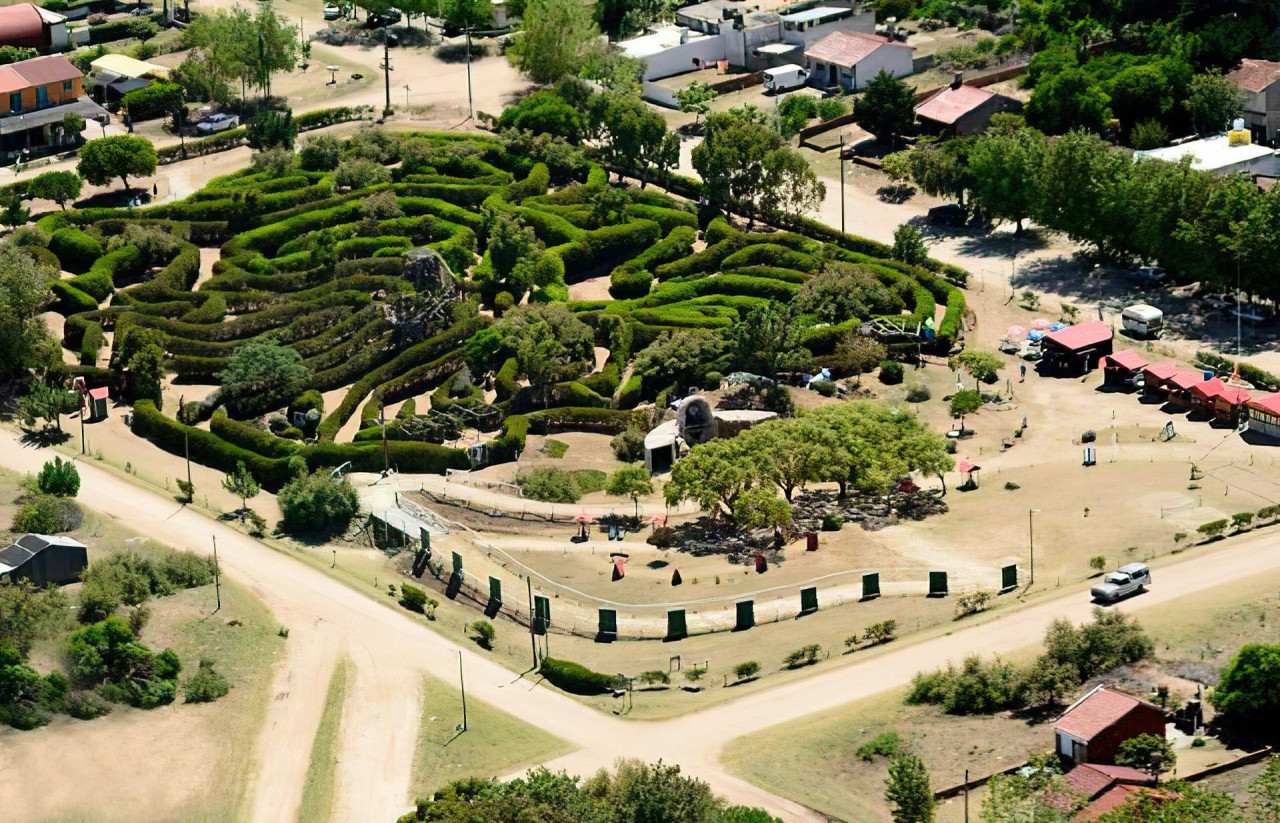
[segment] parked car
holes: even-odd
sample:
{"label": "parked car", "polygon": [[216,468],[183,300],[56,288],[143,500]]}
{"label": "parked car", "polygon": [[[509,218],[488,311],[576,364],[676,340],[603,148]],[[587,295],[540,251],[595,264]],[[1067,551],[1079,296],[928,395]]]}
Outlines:
{"label": "parked car", "polygon": [[1130,595],[1143,592],[1151,582],[1150,570],[1146,565],[1134,563],[1126,565],[1107,575],[1103,582],[1091,588],[1091,594],[1094,599],[1100,602],[1113,603]]}
{"label": "parked car", "polygon": [[1167,273],[1162,267],[1154,266],[1139,266],[1134,269],[1134,277],[1141,283],[1149,285],[1162,285],[1167,281],[1168,277]]}
{"label": "parked car", "polygon": [[763,84],[766,89],[777,94],[795,88],[799,88],[805,85],[809,77],[809,71],[805,68],[795,64],[789,64],[767,69],[763,73]]}
{"label": "parked car", "polygon": [[323,12],[323,18],[328,21],[339,20],[343,15],[343,10],[341,6],[331,4],[325,6]]}
{"label": "parked car", "polygon": [[238,115],[222,113],[217,113],[196,124],[196,131],[201,134],[212,134],[233,128],[239,125],[240,121]]}
{"label": "parked car", "polygon": [[366,26],[370,28],[377,28],[389,26],[397,24],[401,22],[402,18],[401,12],[396,9],[392,8],[383,13],[371,13],[367,15]]}

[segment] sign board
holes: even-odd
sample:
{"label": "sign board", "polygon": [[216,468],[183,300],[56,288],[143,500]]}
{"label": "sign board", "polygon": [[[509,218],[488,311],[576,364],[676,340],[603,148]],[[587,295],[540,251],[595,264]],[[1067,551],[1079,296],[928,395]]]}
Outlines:
{"label": "sign board", "polygon": [[749,629],[755,625],[754,614],[754,600],[747,600],[736,603],[736,618],[735,631],[739,631]]}
{"label": "sign board", "polygon": [[428,530],[420,527],[420,540],[422,549],[430,550],[430,534]]}
{"label": "sign board", "polygon": [[501,585],[501,581],[497,577],[491,576],[489,578],[489,596],[491,601],[498,602],[502,602]]}
{"label": "sign board", "polygon": [[454,572],[461,572],[463,569],[463,561],[461,555],[456,551],[452,553],[452,568]]}
{"label": "sign board", "polygon": [[666,640],[672,640],[687,638],[687,630],[686,613],[684,609],[672,609],[667,611],[667,627]]}
{"label": "sign board", "polygon": [[1001,576],[1001,591],[1007,591],[1016,588],[1018,584],[1017,565],[1013,564],[1002,567]]}
{"label": "sign board", "polygon": [[617,619],[616,610],[602,608],[598,610],[598,637],[612,639],[617,637]]}
{"label": "sign board", "polygon": [[929,596],[944,596],[948,594],[947,572],[943,571],[929,571]]}
{"label": "sign board", "polygon": [[551,622],[550,613],[550,606],[549,599],[545,596],[535,595],[534,600],[533,626],[535,633],[541,634],[545,634]]}
{"label": "sign board", "polygon": [[880,596],[880,582],[878,573],[864,573],[862,576],[862,600],[872,599]]}
{"label": "sign board", "polygon": [[809,614],[818,610],[818,601],[817,586],[802,589],[800,593],[801,599],[801,614]]}

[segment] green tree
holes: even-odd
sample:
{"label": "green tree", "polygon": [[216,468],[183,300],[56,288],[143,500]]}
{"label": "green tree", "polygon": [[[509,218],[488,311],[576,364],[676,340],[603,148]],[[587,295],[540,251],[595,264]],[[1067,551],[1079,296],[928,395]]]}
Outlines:
{"label": "green tree", "polygon": [[599,30],[592,18],[591,6],[574,0],[528,0],[523,19],[523,30],[508,49],[507,54],[513,65],[535,83],[549,83],[577,74],[584,65],[591,50],[598,48]]}
{"label": "green tree", "polygon": [[12,378],[24,375],[30,368],[42,373],[61,363],[61,345],[52,335],[40,315],[52,298],[50,283],[58,274],[52,266],[37,262],[29,254],[19,253],[10,246],[0,251],[0,315],[6,319],[0,326],[0,377]]}
{"label": "green tree", "polygon": [[1130,133],[1129,143],[1136,150],[1149,150],[1159,148],[1166,145],[1169,140],[1169,133],[1163,124],[1156,120],[1152,119],[1136,123]]}
{"label": "green tree", "polygon": [[262,488],[242,461],[237,462],[235,471],[226,475],[221,483],[224,490],[236,497],[240,498],[242,502],[241,510],[247,508],[247,500],[257,496]]}
{"label": "green tree", "polygon": [[695,125],[699,122],[700,118],[711,111],[711,102],[719,95],[708,83],[697,81],[675,91],[674,95],[680,112],[695,114]]}
{"label": "green tree", "polygon": [[775,485],[788,503],[793,502],[795,492],[821,476],[826,464],[826,457],[821,446],[823,432],[819,430],[819,424],[808,418],[769,420],[739,435],[743,441],[742,448],[753,456],[761,480]]}
{"label": "green tree", "polygon": [[752,456],[744,450],[737,438],[729,439],[714,439],[692,448],[687,456],[676,462],[673,467],[670,480],[663,487],[666,503],[673,506],[686,499],[693,500],[704,510],[718,516],[726,514],[732,519],[739,497],[754,485],[757,473]]}
{"label": "green tree", "polygon": [[[515,214],[504,212],[498,212],[492,216],[488,229],[487,249],[494,271],[500,279],[506,279],[521,261],[532,257],[541,252],[544,247],[534,231],[525,221]],[[518,298],[527,290],[528,284],[518,292],[513,289],[509,289]]]}
{"label": "green tree", "polygon": [[223,399],[233,411],[260,406],[263,398],[289,399],[297,395],[311,375],[297,351],[272,339],[254,339],[237,347],[228,359],[226,368],[216,376],[221,380]]}
{"label": "green tree", "polygon": [[886,800],[891,804],[891,815],[894,823],[933,823],[935,810],[935,803],[930,785],[929,774],[923,762],[917,756],[899,751],[890,761],[886,783]]}
{"label": "green tree", "polygon": [[118,176],[125,188],[129,188],[128,177],[152,175],[156,167],[156,152],[150,141],[144,137],[129,135],[117,135],[90,140],[80,150],[77,170],[84,179],[95,185],[105,185]]}
{"label": "green tree", "polygon": [[725,353],[726,343],[719,335],[705,330],[691,329],[663,334],[637,353],[633,362],[633,373],[640,376],[648,389],[656,391],[673,385],[684,388],[702,383],[713,366]]}
{"label": "green tree", "polygon": [[1027,129],[1011,135],[985,135],[975,143],[969,157],[969,169],[972,176],[972,192],[975,203],[989,216],[1015,221],[1017,234],[1022,234],[1022,222],[1034,213],[1040,198],[1039,174],[1045,158],[1047,142],[1041,133],[1033,129]]}
{"label": "green tree", "polygon": [[950,368],[956,371],[964,371],[977,380],[983,383],[994,384],[998,378],[998,372],[1004,365],[1004,361],[998,354],[974,350],[963,352],[950,358],[948,364]]}
{"label": "green tree", "polygon": [[1123,134],[1129,134],[1137,123],[1146,120],[1161,120],[1173,108],[1175,89],[1159,66],[1154,64],[1134,65],[1121,71],[1111,80],[1109,94],[1113,114],[1120,122]]}
{"label": "green tree", "polygon": [[1223,670],[1219,683],[1212,696],[1213,705],[1231,720],[1258,729],[1274,729],[1280,726],[1280,644],[1249,643],[1240,648]]}
{"label": "green tree", "polygon": [[86,126],[86,121],[82,116],[75,112],[68,112],[64,114],[61,125],[64,133],[78,140]]}
{"label": "green tree", "polygon": [[77,395],[58,386],[54,386],[41,382],[31,384],[27,394],[20,399],[19,404],[21,416],[25,425],[32,427],[39,421],[47,421],[46,428],[51,424],[61,431],[61,416],[74,413],[79,407],[79,400]]}
{"label": "green tree", "polygon": [[257,5],[257,15],[253,19],[252,39],[241,53],[247,57],[246,69],[250,83],[260,89],[265,97],[270,96],[272,76],[277,73],[292,70],[296,67],[300,50],[300,35],[298,26],[285,23],[284,19],[276,10],[272,0],[267,0]]}
{"label": "green tree", "polygon": [[129,372],[129,378],[126,396],[132,401],[143,399],[153,400],[158,410],[163,406],[162,384],[165,372],[165,358],[164,351],[158,343],[149,341],[135,349],[126,362]]}
{"label": "green tree", "polygon": [[1162,785],[1162,792],[1136,792],[1121,806],[1097,818],[1098,823],[1203,823],[1208,820],[1217,823],[1244,823],[1245,819],[1232,797],[1224,793],[1200,788],[1194,784],[1171,781]]}
{"label": "green tree", "polygon": [[635,505],[635,517],[639,517],[638,502],[639,496],[646,496],[653,493],[653,485],[648,471],[642,467],[636,466],[624,466],[614,471],[609,477],[606,483],[605,490],[610,495],[622,497],[630,497]]}
{"label": "green tree", "polygon": [[533,387],[541,389],[545,403],[549,402],[549,392],[555,384],[581,376],[593,362],[594,338],[591,328],[576,317],[562,303],[522,306],[508,312],[497,325],[497,329],[515,355],[520,373],[525,374]]}
{"label": "green tree", "polygon": [[78,471],[74,463],[70,461],[64,461],[59,457],[55,457],[54,461],[46,462],[37,476],[37,487],[40,493],[65,498],[73,498],[77,496],[81,483]]}
{"label": "green tree", "polygon": [[745,317],[732,327],[732,338],[737,350],[740,364],[747,370],[773,378],[780,370],[794,370],[807,367],[813,356],[802,344],[803,330],[797,322],[793,308],[787,304],[770,301],[750,309]]}
{"label": "green tree", "polygon": [[759,529],[772,528],[776,533],[792,524],[792,510],[788,502],[778,497],[772,488],[757,486],[744,492],[736,502],[734,512],[734,523],[741,531],[753,531]]}
{"label": "green tree", "polygon": [[1216,71],[1194,75],[1188,85],[1186,98],[1182,102],[1196,132],[1200,134],[1214,133],[1225,129],[1243,109],[1245,102],[1245,93]]}
{"label": "green tree", "polygon": [[0,635],[25,658],[37,640],[55,637],[68,623],[70,604],[63,590],[55,586],[39,588],[24,580],[0,587]]}
{"label": "green tree", "polygon": [[1048,134],[1060,134],[1076,128],[1102,134],[1111,115],[1110,100],[1107,95],[1094,81],[1092,76],[1080,68],[1070,68],[1049,77],[1037,84],[1025,110],[1026,123]]}
{"label": "green tree", "polygon": [[1250,801],[1249,806],[1255,823],[1280,823],[1280,756],[1273,755],[1268,758],[1263,772],[1256,777],[1249,787]]}
{"label": "green tree", "polygon": [[759,211],[758,205],[766,194],[766,159],[773,152],[784,148],[782,138],[767,123],[761,112],[753,107],[742,110],[709,114],[705,122],[704,139],[692,152],[692,164],[703,181],[703,195],[711,206],[717,209],[725,209],[737,204],[753,219]]}
{"label": "green tree", "polygon": [[67,202],[73,202],[81,193],[81,179],[77,173],[70,171],[50,171],[38,175],[29,182],[27,188],[27,194],[29,198],[50,200],[58,204],[61,209],[65,211]]}
{"label": "green tree", "polygon": [[492,21],[492,4],[483,0],[442,0],[442,10],[444,18],[449,24],[463,30],[480,28],[490,25]]}
{"label": "green tree", "polygon": [[1121,743],[1115,759],[1116,765],[1126,766],[1153,773],[1162,773],[1172,771],[1176,764],[1176,756],[1171,745],[1163,734],[1142,734],[1126,740]]}
{"label": "green tree", "polygon": [[956,392],[950,400],[949,411],[952,417],[960,419],[960,428],[964,429],[964,418],[968,415],[975,413],[981,408],[982,400],[979,391],[966,389]]}
{"label": "green tree", "polygon": [[262,151],[279,147],[292,151],[297,131],[291,111],[287,109],[283,111],[271,110],[263,111],[246,126],[246,142],[252,148]]}
{"label": "green tree", "polygon": [[791,147],[783,146],[766,153],[762,164],[764,173],[762,196],[752,213],[757,210],[767,219],[778,220],[816,210],[825,197],[826,189],[805,157]]}
{"label": "green tree", "polygon": [[344,532],[359,510],[359,499],[355,490],[346,479],[333,479],[328,470],[320,470],[309,475],[302,475],[285,484],[278,494],[277,499],[283,515],[282,524],[285,531],[296,534],[311,535],[332,535]]}
{"label": "green tree", "polygon": [[842,497],[846,495],[850,486],[864,491],[882,493],[900,478],[913,472],[936,475],[954,468],[954,461],[946,452],[945,438],[922,423],[916,416],[905,410],[874,402],[856,402],[823,405],[809,415],[820,438],[819,447],[826,457],[825,466],[818,480],[838,483]]}
{"label": "green tree", "polygon": [[862,93],[855,101],[853,111],[855,121],[859,126],[872,134],[882,143],[891,143],[914,123],[915,94],[904,81],[882,69],[866,84]]}
{"label": "green tree", "polygon": [[919,265],[926,261],[928,256],[928,251],[921,232],[917,227],[909,223],[902,223],[894,230],[894,241],[891,254],[894,259],[913,265]]}
{"label": "green tree", "polygon": [[679,160],[679,139],[667,129],[665,119],[641,100],[637,94],[607,91],[593,97],[589,108],[592,125],[600,139],[601,149],[607,162],[620,170],[629,172],[639,179],[643,190],[651,177],[661,180]]}
{"label": "green tree", "polygon": [[971,187],[971,176],[968,166],[969,154],[977,138],[969,136],[951,138],[941,143],[930,140],[921,140],[907,152],[907,157],[912,181],[927,193],[939,197],[954,198],[963,206],[966,194]]}
{"label": "green tree", "polygon": [[798,311],[805,314],[812,314],[822,322],[836,324],[855,319],[866,319],[874,315],[899,313],[904,306],[901,296],[887,287],[867,267],[838,261],[827,263],[821,271],[804,282],[792,300]]}

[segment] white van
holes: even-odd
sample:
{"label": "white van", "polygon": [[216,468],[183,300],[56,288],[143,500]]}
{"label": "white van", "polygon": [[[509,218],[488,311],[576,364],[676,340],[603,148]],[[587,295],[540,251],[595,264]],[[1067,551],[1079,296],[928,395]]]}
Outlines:
{"label": "white van", "polygon": [[763,83],[766,89],[776,94],[805,85],[809,77],[809,71],[803,67],[795,64],[788,64],[782,66],[766,69],[763,73]]}
{"label": "white van", "polygon": [[1163,324],[1163,312],[1159,309],[1147,304],[1135,304],[1124,309],[1122,313],[1122,320],[1124,329],[1140,337],[1156,337],[1160,334]]}

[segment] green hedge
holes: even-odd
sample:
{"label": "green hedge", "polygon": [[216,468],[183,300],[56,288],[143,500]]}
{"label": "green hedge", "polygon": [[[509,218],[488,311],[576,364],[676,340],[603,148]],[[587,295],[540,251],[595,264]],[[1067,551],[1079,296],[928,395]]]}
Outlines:
{"label": "green hedge", "polygon": [[87,326],[82,338],[80,349],[80,365],[91,366],[96,365],[98,354],[105,340],[104,334],[100,323],[91,321]]}
{"label": "green hedge", "polygon": [[520,388],[517,380],[519,373],[516,358],[508,357],[496,373],[494,383],[496,398],[499,402],[509,400]]}
{"label": "green hedge", "polygon": [[87,272],[103,254],[103,248],[98,239],[78,228],[68,227],[54,232],[50,239],[49,250],[56,255],[63,269],[77,274]]}
{"label": "green hedge", "polygon": [[593,671],[575,662],[547,657],[542,662],[538,673],[553,685],[568,693],[579,695],[593,695],[611,691],[614,687],[617,677]]}
{"label": "green hedge", "polygon": [[245,422],[235,420],[229,417],[223,409],[217,409],[210,420],[210,431],[228,442],[267,457],[276,458],[286,458],[298,452],[300,447],[298,443],[275,436],[269,432]]}
{"label": "green hedge", "polygon": [[618,391],[615,400],[615,404],[618,409],[633,409],[643,398],[642,392],[643,382],[639,375],[632,374]]}
{"label": "green hedge", "polygon": [[188,442],[191,457],[198,462],[226,473],[235,471],[238,460],[243,462],[258,482],[270,491],[276,491],[291,479],[286,460],[279,458],[269,458],[229,442],[211,432],[191,426],[186,426],[158,411],[151,400],[141,400],[134,403],[132,432],[152,442],[160,448],[173,454],[183,455]]}
{"label": "green hedge", "polygon": [[529,430],[536,434],[547,434],[559,431],[571,431],[575,430],[617,434],[623,432],[633,423],[647,423],[647,416],[642,412],[605,408],[583,407],[563,407],[533,412],[527,415]]}

